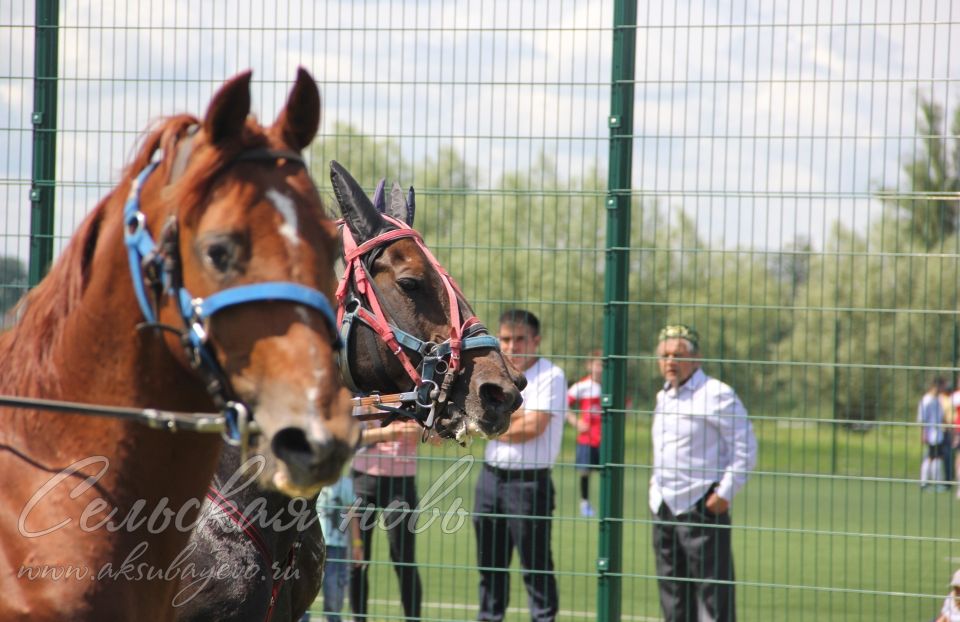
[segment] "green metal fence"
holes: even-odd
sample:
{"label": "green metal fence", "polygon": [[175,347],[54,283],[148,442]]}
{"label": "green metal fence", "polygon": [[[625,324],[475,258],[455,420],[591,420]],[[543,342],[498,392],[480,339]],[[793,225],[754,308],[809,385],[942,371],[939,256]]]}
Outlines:
{"label": "green metal fence", "polygon": [[[157,2],[148,4],[37,0],[0,4],[0,303],[5,310],[39,277],[85,215],[112,186],[149,121],[178,111],[201,113],[215,87],[235,72],[253,67],[256,114],[270,120],[281,104],[298,63],[313,71],[324,97],[324,122],[308,157],[319,184],[326,188],[325,162],[336,157],[370,187],[383,175],[418,188],[418,228],[491,327],[506,307],[523,306],[540,315],[544,328],[541,353],[563,368],[570,382],[582,376],[590,351],[603,347],[603,467],[590,484],[597,517],[581,516],[571,427],[552,475],[558,492],[553,522],[553,551],[560,590],[560,619],[660,620],[647,493],[652,458],[651,419],[659,378],[654,350],[658,327],[684,321],[700,329],[706,371],[735,388],[749,411],[759,442],[759,464],[732,508],[738,614],[745,620],[931,619],[938,613],[960,559],[960,507],[952,486],[920,488],[921,444],[916,405],[934,374],[957,380],[960,199],[957,7],[948,0],[896,2],[506,1]],[[423,446],[419,451],[417,483],[421,498],[438,482],[444,483],[436,521],[423,512],[416,559],[424,583],[424,619],[473,620],[477,611],[477,557],[470,514],[484,446],[481,441],[468,448]],[[374,537],[370,619],[402,618],[397,587],[383,534]],[[514,561],[508,620],[528,619],[520,567]],[[456,480],[464,454],[477,460]]]}

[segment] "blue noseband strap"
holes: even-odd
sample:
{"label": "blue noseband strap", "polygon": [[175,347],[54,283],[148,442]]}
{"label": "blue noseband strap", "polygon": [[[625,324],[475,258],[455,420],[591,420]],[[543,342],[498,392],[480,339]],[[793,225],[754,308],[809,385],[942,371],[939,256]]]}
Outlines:
{"label": "blue noseband strap", "polygon": [[191,304],[190,309],[182,309],[182,314],[191,311],[198,312],[199,318],[206,319],[226,308],[250,302],[287,302],[307,306],[321,313],[332,333],[336,334],[336,322],[334,312],[326,296],[317,290],[290,282],[264,282],[254,284],[239,286],[219,291],[201,300],[198,306]]}

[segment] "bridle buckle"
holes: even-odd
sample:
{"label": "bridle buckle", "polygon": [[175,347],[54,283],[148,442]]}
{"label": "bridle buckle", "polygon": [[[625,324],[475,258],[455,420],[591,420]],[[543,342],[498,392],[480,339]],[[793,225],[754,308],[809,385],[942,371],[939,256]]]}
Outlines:
{"label": "bridle buckle", "polygon": [[203,302],[203,298],[193,298],[190,303],[191,310],[190,329],[196,340],[196,345],[202,345],[206,344],[209,337],[209,329],[208,318],[204,318],[202,306]]}
{"label": "bridle buckle", "polygon": [[146,222],[146,218],[142,211],[137,210],[126,220],[127,234],[129,236],[135,236],[140,233],[145,229]]}
{"label": "bridle buckle", "polygon": [[251,431],[251,422],[252,418],[249,410],[243,403],[231,400],[226,403],[222,410],[224,417],[225,425],[221,437],[226,443],[240,448],[241,457],[240,458],[241,464],[245,462],[249,449],[249,439]]}

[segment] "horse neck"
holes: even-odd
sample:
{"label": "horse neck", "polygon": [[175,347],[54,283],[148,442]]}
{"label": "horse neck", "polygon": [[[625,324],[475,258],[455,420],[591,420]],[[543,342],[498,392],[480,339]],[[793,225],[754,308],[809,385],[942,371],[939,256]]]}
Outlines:
{"label": "horse neck", "polygon": [[[161,331],[140,331],[136,326],[144,320],[136,300],[118,218],[110,226],[104,225],[87,286],[77,307],[64,324],[63,332],[71,338],[60,339],[52,359],[61,371],[57,380],[59,398],[93,403],[194,412],[211,411],[212,405],[200,382],[172,352]],[[151,470],[160,467],[185,444],[198,452],[196,466],[204,465],[204,469],[188,478],[197,482],[192,494],[202,495],[203,486],[212,474],[220,443],[216,435],[158,433],[143,425],[96,418],[83,425],[99,428],[125,446],[137,446],[136,453],[127,455],[117,451],[116,458],[142,467],[145,460],[152,460]],[[50,425],[63,425],[62,416],[46,417]],[[103,448],[104,442],[94,438],[91,449]]]}
{"label": "horse neck", "polygon": [[[209,405],[202,392],[191,389],[201,386],[173,356],[159,331],[141,332],[136,327],[143,319],[135,294],[124,241],[123,196],[130,183],[123,183],[91,212],[81,225],[47,276],[27,297],[20,320],[0,338],[0,390],[21,395],[50,397],[94,402],[94,396],[104,395],[123,405],[164,406],[156,401]],[[161,385],[174,383],[179,390],[172,393],[163,391]],[[151,221],[162,222],[161,215],[153,215]]]}

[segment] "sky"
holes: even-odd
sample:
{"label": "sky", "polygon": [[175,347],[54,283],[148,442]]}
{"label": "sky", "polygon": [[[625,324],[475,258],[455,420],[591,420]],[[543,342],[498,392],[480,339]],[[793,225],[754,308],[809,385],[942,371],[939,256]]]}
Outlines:
{"label": "sky", "polygon": [[[477,172],[481,189],[493,188],[504,174],[533,167],[542,153],[548,155],[560,179],[571,183],[607,165],[613,2],[592,0],[308,1],[266,3],[240,0],[128,2],[73,0],[61,2],[56,233],[63,240],[116,181],[149,122],[178,111],[200,114],[222,81],[249,67],[254,71],[254,110],[264,122],[273,119],[285,99],[298,65],[308,67],[319,83],[325,105],[321,135],[346,121],[365,134],[396,140],[409,162],[434,155],[442,144],[455,147]],[[901,188],[903,164],[914,156],[917,104],[921,96],[954,107],[957,103],[960,4],[947,0],[903,1],[638,0],[633,186],[636,193],[661,203],[670,215],[684,209],[713,248],[749,247],[776,250],[803,236],[820,248],[835,220],[861,232],[884,214],[872,194],[879,188]],[[34,4],[29,2],[0,4],[0,255],[26,256],[29,216]],[[408,171],[383,171],[415,184]]]}

